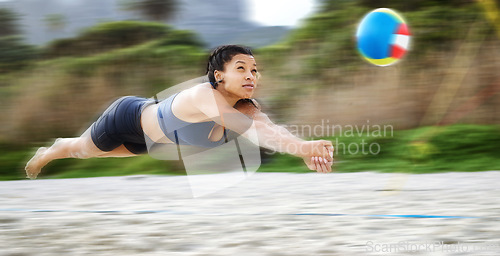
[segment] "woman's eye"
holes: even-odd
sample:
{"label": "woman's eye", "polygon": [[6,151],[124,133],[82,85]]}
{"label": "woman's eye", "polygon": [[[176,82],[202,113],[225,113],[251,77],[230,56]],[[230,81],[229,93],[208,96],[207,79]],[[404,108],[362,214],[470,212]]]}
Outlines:
{"label": "woman's eye", "polygon": [[236,69],[243,69],[244,71],[244,67],[239,67]]}
{"label": "woman's eye", "polygon": [[252,70],[253,73],[256,73],[259,72],[255,69]]}

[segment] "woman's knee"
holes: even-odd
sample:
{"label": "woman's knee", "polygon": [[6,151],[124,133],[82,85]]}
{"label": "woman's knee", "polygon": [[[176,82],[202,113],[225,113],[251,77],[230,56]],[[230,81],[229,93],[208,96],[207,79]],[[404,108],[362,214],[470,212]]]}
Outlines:
{"label": "woman's knee", "polygon": [[94,143],[90,137],[77,137],[79,138],[75,138],[71,141],[68,141],[68,152],[70,156],[70,157],[75,158],[85,159],[99,156],[105,152],[99,149]]}

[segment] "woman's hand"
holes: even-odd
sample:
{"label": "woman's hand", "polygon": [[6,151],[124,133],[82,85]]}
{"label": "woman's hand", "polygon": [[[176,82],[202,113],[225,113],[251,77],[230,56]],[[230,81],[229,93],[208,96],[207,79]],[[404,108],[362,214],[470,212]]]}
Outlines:
{"label": "woman's hand", "polygon": [[318,140],[314,141],[306,141],[302,142],[302,144],[299,149],[298,155],[302,157],[303,158],[318,157],[322,157],[322,158],[327,160],[327,162],[333,162],[333,155],[334,149],[331,141],[323,140]]}
{"label": "woman's hand", "polygon": [[[304,152],[303,157],[304,161],[309,169],[315,171],[323,173],[328,173],[332,171],[331,167],[333,164],[333,155],[334,149],[332,143],[329,141],[324,140],[315,141],[305,142],[306,143],[303,148],[311,150],[308,153]],[[316,154],[316,156],[311,156],[308,154]],[[326,152],[328,158],[324,157]]]}
{"label": "woman's hand", "polygon": [[334,163],[332,161],[328,161],[325,159],[321,157],[307,157],[303,158],[307,166],[310,170],[315,171],[322,173],[328,173],[332,171],[331,167]]}

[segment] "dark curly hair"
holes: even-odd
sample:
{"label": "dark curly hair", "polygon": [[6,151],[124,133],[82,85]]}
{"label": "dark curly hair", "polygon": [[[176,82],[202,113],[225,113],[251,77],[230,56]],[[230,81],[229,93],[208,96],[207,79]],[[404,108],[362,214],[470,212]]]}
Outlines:
{"label": "dark curly hair", "polygon": [[247,47],[238,45],[223,45],[214,49],[209,57],[207,65],[207,71],[208,78],[215,89],[217,85],[214,74],[215,70],[224,71],[224,65],[232,59],[235,55],[240,54],[244,54],[253,56],[251,49]]}

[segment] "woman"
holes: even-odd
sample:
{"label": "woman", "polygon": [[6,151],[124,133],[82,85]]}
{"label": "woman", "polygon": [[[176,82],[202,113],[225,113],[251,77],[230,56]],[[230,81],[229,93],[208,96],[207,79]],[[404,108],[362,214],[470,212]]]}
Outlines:
{"label": "woman", "polygon": [[180,92],[156,104],[153,100],[132,96],[122,97],[111,104],[106,110],[79,138],[58,138],[51,147],[40,147],[25,168],[28,178],[35,179],[42,168],[52,160],[65,158],[122,157],[136,156],[147,152],[145,137],[157,143],[172,143],[205,147],[214,147],[224,144],[231,136],[240,135],[245,136],[249,128],[253,127],[257,134],[258,140],[253,142],[258,145],[274,150],[291,154],[303,158],[308,168],[320,172],[330,172],[333,161],[333,147],[331,142],[323,140],[313,141],[304,141],[294,136],[283,128],[276,125],[262,112],[257,102],[251,98],[257,86],[257,66],[251,50],[245,47],[234,45],[226,45],[216,48],[210,55],[207,66],[207,73],[210,83],[202,83]]}

